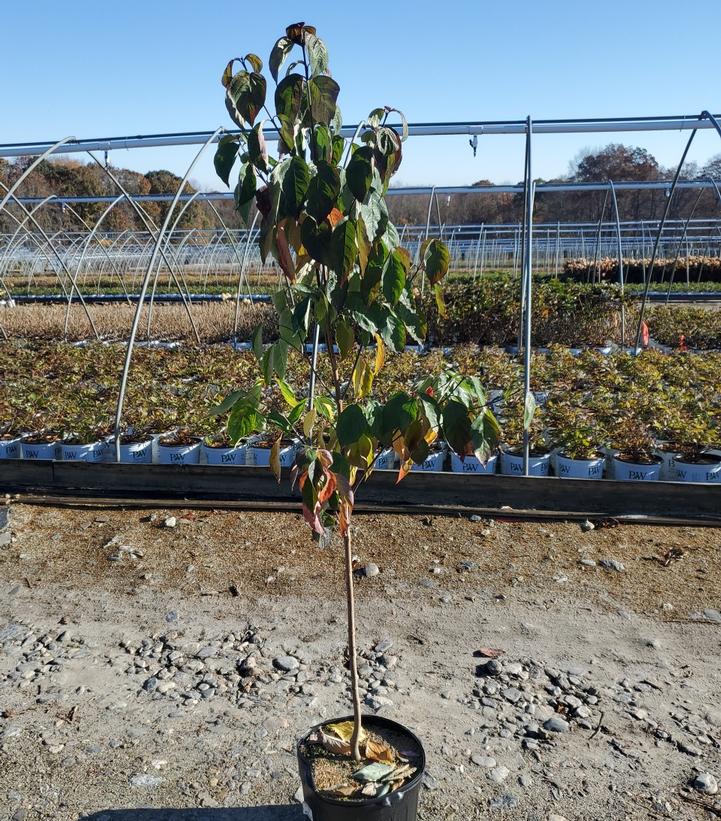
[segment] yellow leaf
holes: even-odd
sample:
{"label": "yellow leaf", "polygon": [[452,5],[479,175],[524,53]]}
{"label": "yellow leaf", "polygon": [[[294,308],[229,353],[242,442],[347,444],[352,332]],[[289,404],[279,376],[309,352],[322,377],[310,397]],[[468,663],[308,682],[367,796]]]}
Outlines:
{"label": "yellow leaf", "polygon": [[311,409],[304,415],[303,420],[303,431],[306,438],[311,438],[312,430],[316,420],[317,415],[315,409]]}
{"label": "yellow leaf", "polygon": [[276,479],[280,484],[281,476],[280,451],[281,439],[279,436],[274,442],[271,449],[270,460],[270,466]]}
{"label": "yellow leaf", "polygon": [[[344,721],[326,725],[323,729],[336,736],[344,741],[350,741],[352,737],[355,725],[353,721]],[[360,741],[364,739],[366,734],[364,730],[361,727]]]}
{"label": "yellow leaf", "polygon": [[374,373],[365,360],[361,358],[357,362],[352,375],[352,382],[355,395],[357,399],[362,399],[370,393],[374,377]]}
{"label": "yellow leaf", "polygon": [[384,342],[378,333],[375,336],[377,346],[376,350],[374,372],[376,376],[384,365],[385,359]]}
{"label": "yellow leaf", "polygon": [[365,749],[365,757],[370,760],[388,764],[395,764],[395,757],[393,751],[387,744],[381,741],[376,741],[369,739],[366,744]]}

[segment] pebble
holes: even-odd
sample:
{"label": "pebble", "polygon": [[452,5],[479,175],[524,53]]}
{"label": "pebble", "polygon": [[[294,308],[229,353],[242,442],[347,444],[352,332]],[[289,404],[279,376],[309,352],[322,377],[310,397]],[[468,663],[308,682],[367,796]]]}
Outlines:
{"label": "pebble", "polygon": [[595,560],[587,558],[583,558],[579,561],[582,566],[589,567],[595,567],[597,566],[597,562]]}
{"label": "pebble", "polygon": [[380,574],[380,570],[378,566],[374,563],[367,563],[362,569],[363,575],[366,577],[374,577]]}
{"label": "pebble", "polygon": [[177,518],[174,516],[169,516],[164,519],[163,526],[166,528],[175,528],[177,525]]}
{"label": "pebble", "polygon": [[162,777],[145,774],[136,774],[130,778],[130,783],[132,787],[147,788],[155,788],[161,785],[164,780]]}
{"label": "pebble", "polygon": [[471,754],[471,762],[475,764],[480,767],[483,767],[491,769],[496,767],[497,765],[496,759],[490,756],[484,755],[477,753]]}
{"label": "pebble", "polygon": [[580,527],[583,532],[589,532],[595,530],[595,525],[589,520],[584,520],[580,525]]}
{"label": "pebble", "polygon": [[488,778],[495,783],[499,784],[505,781],[510,774],[510,770],[504,766],[501,765],[494,768],[488,773]]}
{"label": "pebble", "polygon": [[607,569],[613,570],[617,572],[625,572],[625,566],[621,562],[614,559],[602,559],[600,562],[601,565]]}
{"label": "pebble", "polygon": [[280,656],[273,659],[273,665],[278,669],[285,672],[291,672],[299,667],[299,663],[298,659],[288,655],[284,656]]}
{"label": "pebble", "polygon": [[557,716],[555,716],[546,720],[543,725],[544,729],[550,732],[559,733],[564,733],[569,731],[570,727],[569,723],[563,719]]}
{"label": "pebble", "polygon": [[697,791],[707,795],[716,795],[719,789],[717,779],[711,774],[707,772],[699,772],[694,778],[691,783],[691,786]]}
{"label": "pebble", "polygon": [[373,648],[376,652],[380,653],[384,653],[388,650],[393,646],[393,641],[389,638],[383,638]]}

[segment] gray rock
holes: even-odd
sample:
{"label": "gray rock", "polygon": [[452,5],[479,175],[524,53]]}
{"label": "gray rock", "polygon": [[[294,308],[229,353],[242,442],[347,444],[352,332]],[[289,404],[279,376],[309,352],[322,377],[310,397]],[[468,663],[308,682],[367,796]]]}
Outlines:
{"label": "gray rock", "polygon": [[130,778],[130,782],[131,786],[141,788],[155,788],[159,786],[163,783],[164,779],[161,777],[143,773],[144,774],[136,774]]}
{"label": "gray rock", "polygon": [[506,793],[504,795],[492,798],[489,802],[489,808],[492,810],[497,810],[502,812],[509,809],[515,809],[518,805],[518,798],[512,794]]}
{"label": "gray rock", "polygon": [[480,767],[491,769],[496,767],[497,765],[496,759],[490,756],[485,755],[478,753],[473,753],[471,756],[471,762]]}
{"label": "gray rock", "polygon": [[581,530],[584,532],[589,532],[595,529],[595,525],[589,520],[584,520],[580,525]]}
{"label": "gray rock", "polygon": [[165,518],[163,525],[166,528],[175,528],[177,525],[177,518],[174,516],[170,516]]}
{"label": "gray rock", "polygon": [[495,783],[499,784],[504,782],[509,775],[511,771],[503,765],[492,768],[488,774],[488,778]]}
{"label": "gray rock", "polygon": [[158,685],[158,680],[154,675],[145,680],[142,686],[144,690],[150,692],[156,689]]}
{"label": "gray rock", "polygon": [[290,672],[297,669],[299,667],[299,663],[298,659],[287,655],[285,656],[280,656],[273,659],[273,665],[278,669],[284,672]]}
{"label": "gray rock", "polygon": [[602,559],[600,562],[601,565],[607,569],[616,571],[617,572],[625,572],[625,566],[621,562],[614,559]]}
{"label": "gray rock", "polygon": [[369,563],[364,566],[362,570],[365,577],[374,577],[380,574],[380,569],[375,563]]}
{"label": "gray rock", "polygon": [[393,643],[392,639],[386,637],[380,640],[373,648],[376,652],[380,653],[384,653],[392,647]]}
{"label": "gray rock", "polygon": [[597,566],[597,562],[595,560],[587,558],[582,558],[579,563],[583,566],[588,567],[595,567]]}
{"label": "gray rock", "polygon": [[721,611],[712,608],[708,608],[703,611],[704,617],[712,621],[721,622]]}
{"label": "gray rock", "polygon": [[502,696],[508,701],[512,703],[516,703],[523,697],[521,691],[514,687],[509,687],[502,690]]}
{"label": "gray rock", "polygon": [[691,786],[697,791],[707,795],[716,795],[719,789],[717,779],[711,774],[707,772],[698,772],[691,782]]}
{"label": "gray rock", "polygon": [[564,733],[569,731],[570,725],[562,718],[557,715],[546,720],[543,725],[544,729],[549,732],[560,733]]}

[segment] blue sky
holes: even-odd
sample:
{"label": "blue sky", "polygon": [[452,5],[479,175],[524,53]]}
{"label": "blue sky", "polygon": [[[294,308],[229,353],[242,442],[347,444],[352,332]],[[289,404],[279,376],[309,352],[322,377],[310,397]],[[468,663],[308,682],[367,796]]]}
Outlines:
{"label": "blue sky", "polygon": [[[390,104],[402,109],[410,121],[497,119],[694,114],[705,108],[721,112],[721,95],[715,38],[721,24],[720,0],[688,0],[684,4],[663,0],[610,0],[597,4],[559,0],[519,0],[503,3],[418,0],[404,4],[367,0],[363,3],[215,2],[128,0],[109,9],[89,0],[62,4],[41,0],[30,5],[12,3],[0,12],[3,31],[10,34],[0,52],[0,142],[212,129],[231,124],[224,107],[220,75],[228,58],[254,50],[265,60],[273,43],[288,23],[304,20],[315,25],[330,48],[332,73],[341,86],[340,102],[346,123],[354,123],[376,105]],[[482,178],[504,183],[522,178],[523,148],[522,137],[482,137],[475,160],[465,137],[410,139],[397,184],[466,184]],[[540,136],[535,143],[535,175],[547,178],[567,172],[569,162],[581,151],[616,141],[645,146],[666,166],[677,163],[688,135],[677,132],[661,134]],[[182,173],[197,149],[157,149],[112,152],[110,162],[143,171],[163,167]],[[721,141],[714,132],[700,132],[689,159],[702,163],[721,151]],[[193,178],[205,188],[223,187],[212,169],[212,152],[198,164]]]}

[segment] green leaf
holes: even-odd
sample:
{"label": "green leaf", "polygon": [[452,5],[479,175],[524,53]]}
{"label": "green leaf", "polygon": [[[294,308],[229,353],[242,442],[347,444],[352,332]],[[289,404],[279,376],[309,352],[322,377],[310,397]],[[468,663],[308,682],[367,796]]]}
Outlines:
{"label": "green leaf", "polygon": [[436,285],[433,290],[437,309],[439,316],[444,319],[448,318],[448,314],[442,291],[440,285]]}
{"label": "green leaf", "polygon": [[252,164],[261,171],[268,171],[268,155],[267,146],[263,130],[263,123],[261,122],[254,127],[248,135],[247,144],[249,159]]}
{"label": "green leaf", "polygon": [[214,158],[214,164],[216,172],[226,185],[229,185],[229,177],[238,152],[239,145],[233,137],[226,135],[220,139]]}
{"label": "green leaf", "polygon": [[335,326],[335,331],[336,339],[340,352],[341,358],[344,359],[352,352],[355,340],[352,326],[344,319],[340,319]]}
{"label": "green leaf", "polygon": [[441,281],[448,271],[450,262],[450,254],[448,248],[445,243],[437,239],[433,239],[428,242],[423,257],[426,273],[430,282],[434,285]]}
{"label": "green leaf", "polygon": [[408,427],[418,416],[418,402],[405,392],[398,392],[390,398],[380,412],[376,414],[376,423],[378,427],[374,432],[379,440],[386,446],[390,444],[394,434],[398,431],[405,431]]}
{"label": "green leaf", "polygon": [[303,158],[299,156],[293,156],[283,178],[283,190],[286,206],[290,209],[294,216],[297,216],[305,200],[310,180],[310,172],[307,164]]}
{"label": "green leaf", "polygon": [[262,428],[263,418],[258,412],[256,397],[248,395],[245,400],[236,402],[229,416],[227,428],[229,437],[234,444],[240,439],[257,432]]}
{"label": "green leaf", "polygon": [[235,189],[234,197],[236,210],[237,210],[246,224],[248,223],[249,212],[256,192],[257,184],[257,180],[253,166],[249,164],[245,164],[241,169],[239,177],[239,181]]}
{"label": "green leaf", "polygon": [[212,407],[209,412],[209,416],[216,416],[221,415],[231,409],[240,398],[246,395],[245,390],[237,390],[232,392],[220,403]]}
{"label": "green leaf", "polygon": [[301,74],[293,73],[284,78],[277,86],[274,97],[275,101],[276,111],[279,116],[287,119],[289,123],[293,123],[298,117],[304,97],[304,79]]}
{"label": "green leaf", "polygon": [[264,351],[262,340],[262,326],[258,326],[253,334],[252,343],[252,350],[258,362],[261,362],[263,357]]}
{"label": "green leaf", "polygon": [[341,187],[340,174],[336,167],[323,160],[319,160],[317,164],[317,173],[310,181],[307,191],[307,212],[319,223],[326,219],[337,199]]}
{"label": "green leaf", "polygon": [[368,433],[368,422],[360,407],[356,404],[349,404],[339,416],[336,426],[336,432],[340,443],[342,447],[347,447],[352,444],[358,442],[360,438]]}
{"label": "green leaf", "polygon": [[283,64],[288,54],[293,49],[293,43],[286,37],[281,37],[276,42],[271,51],[269,59],[269,69],[274,80],[277,84],[279,71]]}
{"label": "green leaf", "polygon": [[501,430],[499,425],[495,417],[489,409],[485,408],[483,412],[472,422],[471,439],[474,453],[480,462],[485,465],[497,448],[500,440]]}
{"label": "green leaf", "polygon": [[407,266],[406,258],[396,250],[390,256],[382,276],[382,290],[385,297],[391,305],[395,305],[398,301],[405,287],[406,280]]}
{"label": "green leaf", "polygon": [[356,151],[348,164],[346,171],[346,182],[354,196],[359,202],[364,202],[371,187],[373,172],[372,166],[366,148],[361,148]]}
{"label": "green leaf", "polygon": [[226,106],[231,117],[238,126],[244,127],[246,123],[252,126],[257,115],[265,103],[266,89],[266,82],[264,76],[256,72],[239,71],[232,79],[226,89]]}
{"label": "green leaf", "polygon": [[523,424],[525,431],[529,431],[531,427],[537,406],[536,400],[533,392],[529,391],[525,395]]}
{"label": "green leaf", "polygon": [[345,139],[338,134],[333,136],[332,145],[332,155],[331,162],[336,166],[339,164],[345,149]]}
{"label": "green leaf", "polygon": [[294,392],[290,386],[281,378],[277,378],[276,381],[282,396],[285,401],[291,408],[295,408],[298,404],[305,401],[296,397]]}
{"label": "green leaf", "polygon": [[352,220],[348,219],[338,224],[334,229],[332,235],[333,257],[333,268],[342,280],[346,278],[354,267],[357,253],[356,236],[356,228],[355,224]]}
{"label": "green leaf", "polygon": [[465,456],[471,437],[471,422],[469,418],[467,406],[455,400],[450,400],[442,410],[442,424],[443,434],[448,444],[458,455]]}
{"label": "green leaf", "polygon": [[332,230],[330,224],[326,221],[318,223],[312,216],[307,215],[301,225],[301,236],[303,244],[309,255],[315,260],[323,264],[330,262],[331,252]]}
{"label": "green leaf", "polygon": [[320,38],[313,34],[306,34],[305,41],[305,45],[312,77],[321,74],[327,74],[329,70],[329,57],[327,49],[324,43]]}
{"label": "green leaf", "polygon": [[244,60],[251,64],[254,72],[259,73],[261,72],[263,67],[263,62],[258,55],[251,53],[245,55]]}
{"label": "green leaf", "polygon": [[340,89],[337,83],[330,77],[324,75],[320,75],[311,78],[308,83],[310,96],[310,111],[314,122],[329,124],[335,115],[336,107],[336,102]]}
{"label": "green leaf", "polygon": [[332,136],[327,125],[322,123],[316,125],[310,136],[310,141],[311,159],[315,162],[323,161],[328,162],[332,156]]}

